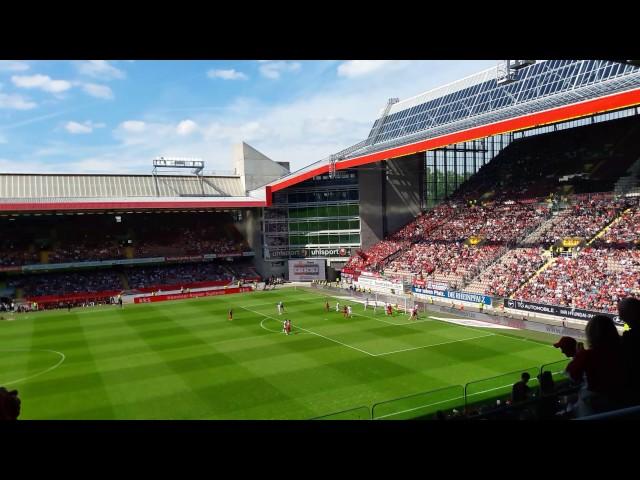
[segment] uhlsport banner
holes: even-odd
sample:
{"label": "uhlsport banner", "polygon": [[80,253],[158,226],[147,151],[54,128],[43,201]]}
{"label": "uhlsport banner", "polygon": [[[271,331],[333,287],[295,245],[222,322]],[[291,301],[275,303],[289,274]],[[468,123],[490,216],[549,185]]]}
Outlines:
{"label": "uhlsport banner", "polygon": [[552,305],[511,299],[504,299],[504,307],[529,312],[538,313],[579,320],[589,320],[595,315],[604,315],[613,319],[615,323],[621,325],[623,323],[618,316],[613,314],[576,308]]}
{"label": "uhlsport banner", "polygon": [[303,281],[326,280],[326,274],[325,270],[326,264],[326,260],[304,259],[297,260],[289,260],[289,281]]}

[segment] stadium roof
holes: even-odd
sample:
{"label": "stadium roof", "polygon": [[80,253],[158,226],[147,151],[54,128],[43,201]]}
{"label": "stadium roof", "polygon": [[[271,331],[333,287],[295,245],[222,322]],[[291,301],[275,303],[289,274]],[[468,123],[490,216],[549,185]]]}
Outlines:
{"label": "stadium roof", "polygon": [[263,199],[246,196],[240,175],[220,176],[149,175],[90,175],[52,174],[0,174],[0,211],[24,211],[135,208],[216,208],[246,206],[260,206]]}
{"label": "stadium roof", "polygon": [[25,211],[133,208],[216,208],[256,207],[271,205],[272,193],[329,171],[334,162],[336,171],[443,147],[448,145],[633,106],[640,104],[640,66],[606,60],[544,60],[509,73],[508,82],[498,81],[503,73],[498,66],[401,101],[390,102],[381,112],[366,139],[344,150],[258,188],[251,189],[261,177],[264,182],[281,174],[264,172],[266,157],[245,145],[239,155],[242,175],[193,176],[149,175],[86,175],[0,174],[0,212]]}
{"label": "stadium roof", "polygon": [[498,82],[499,68],[495,67],[388,106],[374,123],[368,138],[328,158],[323,159],[265,186],[267,202],[271,200],[271,193],[329,171],[333,156],[336,170],[345,169],[507,132],[525,129],[640,104],[640,67],[604,60],[543,60],[514,72],[509,82]]}

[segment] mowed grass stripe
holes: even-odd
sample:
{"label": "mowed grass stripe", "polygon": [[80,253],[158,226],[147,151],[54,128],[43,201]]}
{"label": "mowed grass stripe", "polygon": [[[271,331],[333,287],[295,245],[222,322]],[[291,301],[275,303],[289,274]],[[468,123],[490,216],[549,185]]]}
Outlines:
{"label": "mowed grass stripe", "polygon": [[[71,320],[75,325],[79,340],[85,342],[81,349],[85,359],[91,366],[91,372],[84,376],[81,382],[74,382],[70,389],[64,389],[64,380],[67,374],[73,370],[74,359],[72,355],[68,355],[55,344],[46,344],[42,347],[62,351],[66,356],[65,362],[47,375],[49,379],[58,379],[53,385],[43,385],[36,382],[28,382],[20,389],[23,400],[22,406],[24,418],[31,418],[30,409],[32,408],[34,412],[45,410],[49,412],[47,418],[83,419],[77,413],[88,405],[100,410],[102,417],[108,419],[117,418],[116,413],[112,408],[111,401],[101,373],[95,361],[89,345],[84,338],[84,329],[80,320],[75,315],[71,314]],[[44,324],[34,320],[32,333],[33,345],[39,344],[39,330]],[[60,392],[61,389],[67,393],[63,402],[51,402],[49,396]]]}
{"label": "mowed grass stripe", "polygon": [[[250,406],[255,402],[261,404],[264,408],[269,404],[274,404],[274,410],[279,406],[286,405],[290,408],[295,406],[296,401],[269,384],[267,380],[257,378],[253,375],[241,364],[231,359],[227,360],[234,363],[236,376],[240,374],[246,378],[226,378],[225,383],[214,384],[200,373],[203,368],[209,369],[210,365],[208,356],[196,356],[188,361],[177,364],[168,362],[167,364],[172,371],[181,376],[185,384],[207,407],[207,411],[200,416],[212,417],[214,411],[226,411],[229,407],[229,398],[224,398],[235,390],[236,398],[233,404],[239,411]],[[194,345],[205,345],[215,349],[215,345],[211,345],[196,332],[190,331],[189,327],[183,326],[175,320],[166,315],[158,306],[153,314],[163,318],[174,326],[172,330],[180,331],[180,335],[190,337]],[[167,360],[171,360],[172,354],[159,346],[159,342],[147,342],[158,354]],[[253,382],[252,393],[246,393],[247,384]],[[227,355],[217,350],[216,357],[221,358],[227,357]],[[264,351],[258,351],[253,354],[259,356],[265,356]],[[139,334],[144,339],[144,334]]]}
{"label": "mowed grass stripe", "polygon": [[[33,335],[32,348],[54,348],[69,354],[75,361],[26,383],[30,418],[308,418],[334,411],[473,380],[561,359],[557,351],[534,341],[521,341],[518,332],[475,339],[469,338],[492,333],[494,329],[472,329],[436,320],[391,326],[389,322],[408,323],[408,317],[401,315],[381,321],[356,303],[352,303],[355,317],[347,320],[334,312],[324,312],[324,296],[288,289],[146,305],[127,305],[124,309],[82,310],[37,313],[13,322],[0,322],[0,342],[8,348],[27,344],[25,336],[37,323],[42,335]],[[376,352],[390,352],[397,346],[428,346],[419,349],[372,357],[309,333],[288,336],[269,332],[261,327],[265,314],[276,319],[264,321],[264,326],[279,332],[281,318],[290,317],[298,325],[359,347],[365,345]],[[103,385],[111,391],[92,400],[96,372],[100,372]],[[280,299],[285,303],[286,315],[278,317],[275,305]],[[70,405],[67,396],[83,397],[84,401]],[[228,308],[234,308],[234,322],[227,322]],[[33,366],[42,365],[42,359],[32,358]],[[247,306],[260,314],[245,311],[238,306]],[[456,342],[429,346],[439,340]],[[77,329],[77,320],[82,322],[82,332]]]}

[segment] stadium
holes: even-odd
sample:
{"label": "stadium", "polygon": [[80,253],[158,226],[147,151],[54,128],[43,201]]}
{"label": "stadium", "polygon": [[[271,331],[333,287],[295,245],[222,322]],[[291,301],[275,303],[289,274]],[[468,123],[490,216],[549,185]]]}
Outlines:
{"label": "stadium", "polygon": [[[241,419],[351,420],[570,419],[582,416],[576,403],[589,385],[571,376],[575,362],[556,341],[565,336],[595,348],[587,326],[595,318],[613,325],[622,345],[637,324],[639,312],[623,315],[618,302],[640,296],[640,70],[637,61],[589,60],[507,60],[497,66],[405,99],[379,99],[382,107],[366,139],[294,172],[288,163],[274,161],[244,141],[234,147],[230,171],[205,174],[203,160],[170,156],[152,159],[148,174],[0,174],[0,386],[20,392],[20,419],[180,420]],[[623,378],[610,398],[582,418],[638,416],[638,401]],[[626,358],[607,359],[609,368],[636,374]],[[526,395],[515,398],[523,381]]]}

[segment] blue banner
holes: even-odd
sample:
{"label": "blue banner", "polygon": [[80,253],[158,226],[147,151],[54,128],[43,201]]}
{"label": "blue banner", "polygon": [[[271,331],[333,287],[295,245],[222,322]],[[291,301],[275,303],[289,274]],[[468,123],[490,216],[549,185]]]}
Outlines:
{"label": "blue banner", "polygon": [[453,300],[463,301],[477,304],[482,303],[489,306],[491,305],[491,297],[485,295],[474,293],[444,290],[437,290],[413,286],[411,290],[415,293],[450,299]]}

